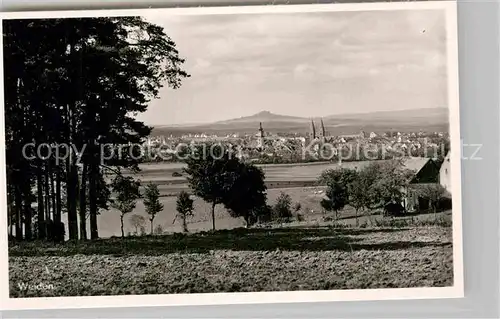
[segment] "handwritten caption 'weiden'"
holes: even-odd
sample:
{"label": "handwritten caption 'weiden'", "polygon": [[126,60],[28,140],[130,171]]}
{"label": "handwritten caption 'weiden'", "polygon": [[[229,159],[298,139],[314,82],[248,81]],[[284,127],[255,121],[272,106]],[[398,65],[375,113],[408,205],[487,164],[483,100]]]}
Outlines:
{"label": "handwritten caption 'weiden'", "polygon": [[38,283],[34,283],[18,282],[17,285],[20,291],[45,291],[54,290],[55,288],[56,287],[52,284],[40,282]]}

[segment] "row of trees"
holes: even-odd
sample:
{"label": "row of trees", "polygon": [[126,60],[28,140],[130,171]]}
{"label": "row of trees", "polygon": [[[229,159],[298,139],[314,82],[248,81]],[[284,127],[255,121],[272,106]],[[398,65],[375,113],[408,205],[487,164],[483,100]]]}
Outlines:
{"label": "row of trees", "polygon": [[[414,174],[414,172],[405,168],[401,160],[395,160],[383,162],[374,162],[359,171],[348,169],[332,169],[324,171],[319,178],[319,183],[327,185],[326,198],[322,199],[321,206],[327,211],[333,211],[338,219],[338,212],[348,205],[355,209],[356,224],[358,224],[358,214],[363,211],[383,208],[386,209],[391,205],[395,205],[400,206],[404,199],[408,198],[409,185]],[[414,191],[416,196],[427,199],[431,209],[436,212],[439,201],[446,195],[446,191],[440,184],[428,184],[420,187],[415,187]]]}
{"label": "row of trees", "polygon": [[[63,227],[61,215],[67,213],[69,239],[87,239],[87,219],[90,224],[90,239],[98,238],[97,216],[100,209],[107,209],[111,201],[110,177],[125,168],[136,171],[139,155],[134,145],[150,134],[151,128],[136,120],[134,115],[145,111],[150,100],[157,97],[160,88],[164,85],[177,89],[188,75],[181,67],[184,61],[179,55],[174,42],[164,33],[163,28],[149,23],[138,17],[103,17],[98,18],[38,19],[8,20],[3,22],[7,184],[7,192],[10,229],[18,239],[34,239],[60,238]],[[124,180],[118,178],[114,186],[121,189]]]}

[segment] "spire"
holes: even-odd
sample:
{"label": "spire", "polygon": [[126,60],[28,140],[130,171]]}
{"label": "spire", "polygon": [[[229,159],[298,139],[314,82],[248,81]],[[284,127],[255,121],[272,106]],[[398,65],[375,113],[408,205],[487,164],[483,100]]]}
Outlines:
{"label": "spire", "polygon": [[314,122],[312,118],[311,119],[311,135],[314,140],[316,138],[316,134]]}
{"label": "spire", "polygon": [[259,127],[260,137],[263,138],[264,136],[264,131],[262,127],[262,122],[259,122]]}
{"label": "spire", "polygon": [[322,118],[321,119],[321,131],[322,137],[326,137],[326,134],[324,124]]}

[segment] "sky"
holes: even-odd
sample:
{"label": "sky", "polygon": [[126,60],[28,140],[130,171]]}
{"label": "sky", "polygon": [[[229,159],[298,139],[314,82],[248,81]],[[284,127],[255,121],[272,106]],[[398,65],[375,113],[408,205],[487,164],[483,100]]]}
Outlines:
{"label": "sky", "polygon": [[181,57],[185,59],[184,69],[192,76],[183,81],[181,88],[175,90],[166,86],[160,90],[160,98],[151,101],[147,111],[137,117],[149,125],[207,123],[255,114],[264,110],[279,114],[306,117],[313,117],[347,113],[441,107],[447,107],[446,49],[445,15],[442,10],[385,11],[235,14],[231,15],[171,15],[143,17],[148,21],[160,25],[176,44]]}

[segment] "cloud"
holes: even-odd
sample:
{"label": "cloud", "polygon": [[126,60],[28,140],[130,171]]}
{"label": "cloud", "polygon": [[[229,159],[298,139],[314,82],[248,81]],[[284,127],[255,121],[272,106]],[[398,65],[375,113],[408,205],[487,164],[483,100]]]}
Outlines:
{"label": "cloud", "polygon": [[202,58],[197,58],[195,64],[195,68],[204,69],[209,68],[212,64],[211,62],[206,60]]}
{"label": "cloud", "polygon": [[315,75],[315,71],[314,68],[307,64],[297,64],[293,70],[293,75],[296,80],[309,80]]}

